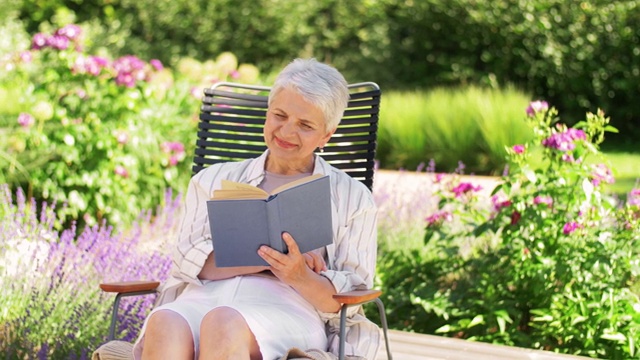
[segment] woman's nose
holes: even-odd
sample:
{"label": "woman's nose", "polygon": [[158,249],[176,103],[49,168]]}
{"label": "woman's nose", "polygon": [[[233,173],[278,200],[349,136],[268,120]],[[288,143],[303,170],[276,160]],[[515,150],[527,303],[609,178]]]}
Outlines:
{"label": "woman's nose", "polygon": [[281,130],[282,135],[288,135],[292,134],[295,130],[294,126],[295,126],[294,122],[290,120],[288,121],[287,121],[282,125]]}

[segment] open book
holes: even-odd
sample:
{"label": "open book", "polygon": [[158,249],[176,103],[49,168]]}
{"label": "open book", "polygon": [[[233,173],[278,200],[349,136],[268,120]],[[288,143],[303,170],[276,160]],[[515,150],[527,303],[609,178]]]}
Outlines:
{"label": "open book", "polygon": [[332,226],[330,184],[328,176],[316,174],[284,185],[275,189],[271,195],[255,186],[223,180],[221,189],[213,191],[212,199],[207,201],[207,207],[216,263],[218,267],[269,265],[256,253],[260,245],[266,245],[286,254],[288,250],[281,236],[282,232],[289,232],[303,253],[332,244]]}

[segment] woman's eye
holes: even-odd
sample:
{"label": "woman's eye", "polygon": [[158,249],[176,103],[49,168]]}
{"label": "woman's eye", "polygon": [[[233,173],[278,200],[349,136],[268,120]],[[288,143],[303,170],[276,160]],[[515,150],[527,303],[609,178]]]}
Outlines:
{"label": "woman's eye", "polygon": [[306,123],[302,123],[301,126],[303,129],[307,130],[311,130],[313,129],[313,125],[312,127],[311,125]]}

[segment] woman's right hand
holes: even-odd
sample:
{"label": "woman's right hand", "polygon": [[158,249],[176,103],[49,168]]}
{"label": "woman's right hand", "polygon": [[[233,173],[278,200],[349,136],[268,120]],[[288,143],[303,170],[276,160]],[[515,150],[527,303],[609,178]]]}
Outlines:
{"label": "woman's right hand", "polygon": [[303,256],[308,267],[314,271],[315,273],[319,273],[327,270],[326,263],[324,259],[319,252],[314,250],[303,254]]}

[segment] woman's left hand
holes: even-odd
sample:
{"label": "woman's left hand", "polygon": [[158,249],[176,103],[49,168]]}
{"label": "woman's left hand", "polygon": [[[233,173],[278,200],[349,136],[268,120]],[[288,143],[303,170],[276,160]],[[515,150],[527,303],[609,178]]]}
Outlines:
{"label": "woman's left hand", "polygon": [[281,236],[288,248],[288,253],[284,254],[267,246],[263,246],[259,248],[258,253],[271,267],[272,273],[282,281],[292,286],[305,280],[310,274],[314,273],[318,269],[322,270],[327,269],[323,259],[314,253],[301,254],[296,242],[290,234],[286,232]]}

